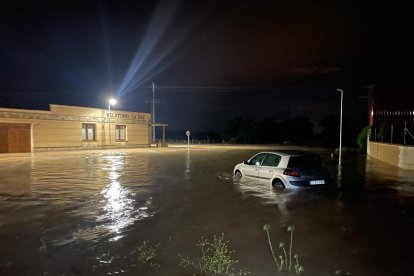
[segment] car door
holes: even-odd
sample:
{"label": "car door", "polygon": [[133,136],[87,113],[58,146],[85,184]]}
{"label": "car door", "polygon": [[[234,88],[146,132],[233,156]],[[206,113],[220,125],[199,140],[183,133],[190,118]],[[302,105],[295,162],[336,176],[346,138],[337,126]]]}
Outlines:
{"label": "car door", "polygon": [[269,181],[274,177],[272,176],[276,173],[276,169],[281,159],[281,156],[273,153],[267,153],[263,161],[261,167],[260,165],[258,177],[261,180],[265,181]]}
{"label": "car door", "polygon": [[259,153],[248,160],[243,169],[243,174],[246,176],[252,177],[257,179],[258,177],[258,172],[262,162],[266,155],[266,153]]}

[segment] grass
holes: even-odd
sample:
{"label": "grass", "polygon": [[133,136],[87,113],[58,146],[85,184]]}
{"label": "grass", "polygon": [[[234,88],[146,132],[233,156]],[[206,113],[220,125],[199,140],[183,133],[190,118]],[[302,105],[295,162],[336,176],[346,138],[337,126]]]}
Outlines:
{"label": "grass", "polygon": [[235,251],[228,248],[228,241],[224,240],[224,233],[218,237],[214,235],[212,242],[208,240],[203,237],[201,239],[197,244],[201,252],[201,256],[193,259],[179,255],[180,261],[181,259],[180,265],[184,267],[191,267],[195,269],[202,275],[212,276],[215,275],[227,276],[234,275],[246,275],[251,273],[240,271],[236,273],[234,271],[234,265],[238,263],[238,260],[233,259],[232,255]]}
{"label": "grass", "polygon": [[279,272],[289,272],[293,271],[298,275],[305,270],[301,264],[300,264],[298,255],[294,254],[292,259],[293,249],[293,234],[295,230],[295,226],[290,226],[287,228],[287,232],[290,233],[290,238],[288,252],[286,251],[284,242],[280,242],[278,247],[280,252],[278,256],[276,256],[274,248],[272,244],[269,232],[272,227],[268,224],[263,225],[263,231],[265,231],[273,260]]}
{"label": "grass", "polygon": [[157,244],[152,244],[152,243],[148,241],[144,241],[143,244],[138,247],[133,251],[131,253],[137,261],[143,264],[147,264],[151,266],[152,267],[160,267],[160,264],[154,261],[157,256],[157,250],[160,245],[159,243]]}
{"label": "grass", "polygon": [[[191,268],[201,275],[210,276],[222,276],[247,275],[251,273],[240,270],[235,273],[235,266],[239,261],[234,259],[233,255],[235,251],[230,249],[228,245],[229,241],[224,239],[224,233],[219,236],[214,235],[213,239],[209,240],[203,237],[196,244],[200,251],[200,256],[193,258],[187,257],[179,254],[180,266],[187,268]],[[293,252],[293,239],[295,227],[290,225],[287,229],[289,236],[288,246],[283,242],[279,242],[277,249],[273,246],[270,235],[271,225],[265,224],[262,229],[266,234],[267,240],[272,257],[278,273],[285,273],[289,274],[294,273],[298,275],[302,273],[304,269],[299,260],[299,256]],[[131,253],[136,261],[142,264],[147,264],[153,267],[161,267],[161,265],[155,261],[158,252],[157,251],[160,244],[155,244],[148,241],[145,241]]]}

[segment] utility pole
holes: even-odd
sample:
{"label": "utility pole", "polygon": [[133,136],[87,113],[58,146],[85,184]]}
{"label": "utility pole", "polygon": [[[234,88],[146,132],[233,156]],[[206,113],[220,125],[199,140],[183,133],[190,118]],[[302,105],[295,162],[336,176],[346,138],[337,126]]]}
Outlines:
{"label": "utility pole", "polygon": [[340,115],[340,126],[339,149],[339,164],[338,162],[339,167],[341,167],[342,159],[342,122],[343,104],[343,92],[345,92],[341,89],[337,89],[337,91],[341,93],[341,98]]}
{"label": "utility pole", "polygon": [[152,90],[153,94],[152,103],[152,124],[153,122],[152,131],[152,139],[155,144],[155,128],[154,123],[155,125],[155,82],[152,82]]}
{"label": "utility pole", "polygon": [[371,128],[372,119],[371,114],[372,110],[371,110],[373,102],[373,96],[374,88],[378,85],[374,84],[371,84],[365,87],[368,89],[368,113],[369,125]]}
{"label": "utility pole", "polygon": [[152,86],[151,84],[152,90],[152,98],[153,99],[145,101],[148,103],[151,103],[151,114],[152,132],[152,143],[155,143],[155,127],[154,125],[156,121],[155,120],[155,104],[158,103],[159,105],[160,101],[155,99],[155,92],[157,87],[155,83],[156,82],[152,82]]}
{"label": "utility pole", "polygon": [[372,107],[373,101],[373,96],[374,88],[378,85],[374,84],[371,84],[364,87],[367,89],[368,89],[368,95],[366,96],[360,96],[357,98],[362,99],[367,99],[367,105],[368,119],[369,125],[371,128],[372,124],[371,126],[372,119],[371,114],[372,110],[371,110],[373,106]]}

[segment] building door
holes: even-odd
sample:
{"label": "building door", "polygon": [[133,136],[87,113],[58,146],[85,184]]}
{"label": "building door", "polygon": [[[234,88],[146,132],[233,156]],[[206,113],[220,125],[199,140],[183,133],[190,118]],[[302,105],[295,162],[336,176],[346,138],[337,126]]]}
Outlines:
{"label": "building door", "polygon": [[2,124],[0,124],[0,153],[7,153],[8,151],[8,132],[7,128],[3,127],[2,128]]}
{"label": "building door", "polygon": [[0,153],[12,153],[31,152],[30,124],[20,124],[4,123],[0,123]]}

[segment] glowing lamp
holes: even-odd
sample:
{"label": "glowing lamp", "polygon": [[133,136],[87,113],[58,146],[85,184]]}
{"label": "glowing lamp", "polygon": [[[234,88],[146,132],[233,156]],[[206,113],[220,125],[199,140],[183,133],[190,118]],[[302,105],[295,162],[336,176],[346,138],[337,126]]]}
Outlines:
{"label": "glowing lamp", "polygon": [[111,98],[109,101],[109,105],[115,105],[117,102],[115,99]]}

